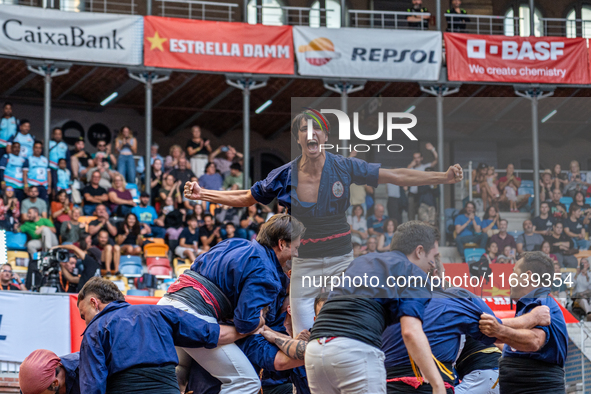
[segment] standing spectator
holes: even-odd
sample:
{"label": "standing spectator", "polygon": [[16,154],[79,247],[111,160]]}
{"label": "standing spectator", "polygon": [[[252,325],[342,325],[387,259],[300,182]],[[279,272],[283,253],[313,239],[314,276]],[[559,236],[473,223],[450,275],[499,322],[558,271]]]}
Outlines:
{"label": "standing spectator", "polygon": [[26,290],[20,279],[16,273],[13,273],[12,266],[9,264],[2,264],[0,267],[0,291],[17,291]]}
{"label": "standing spectator", "polygon": [[202,188],[212,190],[222,190],[223,180],[222,176],[216,171],[216,164],[212,162],[208,162],[205,169],[205,174],[199,178],[199,184]]}
{"label": "standing spectator", "polygon": [[230,167],[230,173],[224,178],[223,185],[223,190],[240,190],[244,189],[244,176],[241,165],[238,163],[233,163]]}
{"label": "standing spectator", "polygon": [[562,192],[558,189],[554,189],[552,196],[552,201],[549,203],[550,215],[557,220],[562,220],[568,218],[567,210],[566,206],[562,203],[560,201],[562,197]]}
{"label": "standing spectator", "polygon": [[61,244],[73,244],[79,241],[81,236],[85,231],[86,226],[84,223],[80,223],[79,219],[81,215],[80,208],[75,207],[70,211],[70,220],[62,224],[60,230]]}
{"label": "standing spectator", "polygon": [[398,225],[393,219],[388,219],[384,222],[383,229],[383,233],[379,235],[378,242],[378,252],[386,252],[390,251],[390,246],[392,242],[393,237]]}
{"label": "standing spectator", "polygon": [[52,139],[49,143],[49,154],[48,152],[49,165],[52,175],[52,179],[57,181],[58,178],[56,173],[59,167],[59,160],[64,159],[66,163],[66,167],[68,170],[71,168],[70,153],[68,145],[63,141],[63,131],[59,128],[54,128],[52,132]]}
{"label": "standing spectator", "polygon": [[193,172],[189,167],[189,162],[183,157],[179,159],[179,163],[178,168],[174,169],[169,173],[184,187],[185,183],[190,182],[191,178],[197,176]]}
{"label": "standing spectator", "polygon": [[482,232],[481,223],[481,219],[475,215],[475,206],[473,202],[469,201],[461,211],[454,221],[456,236],[456,245],[459,253],[464,259],[464,245],[467,243],[475,243],[480,245],[480,248],[485,249],[488,238],[486,234]]}
{"label": "standing spectator", "polygon": [[202,247],[203,251],[207,251],[221,241],[221,233],[220,228],[216,226],[213,217],[209,214],[204,214],[204,224],[199,230],[199,234]]}
{"label": "standing spectator", "polygon": [[180,157],[184,157],[184,153],[182,149],[179,145],[175,144],[175,145],[171,146],[169,150],[169,155],[165,158],[164,168],[166,172],[170,171],[178,167]]}
{"label": "standing spectator", "polygon": [[139,256],[142,252],[141,246],[143,245],[143,237],[141,233],[141,227],[137,218],[133,213],[129,213],[125,218],[125,220],[119,224],[118,233],[116,239],[116,243],[120,245],[121,255],[134,255]]}
{"label": "standing spectator", "polygon": [[[428,163],[423,163],[423,156],[421,152],[417,152],[413,153],[413,159],[411,163],[406,167],[420,171],[425,171],[426,168],[435,166],[438,161],[438,154],[435,148],[431,143],[426,143],[426,149],[432,152],[434,158],[432,162]],[[415,216],[417,212],[419,204],[418,201],[418,186],[412,186],[409,188],[408,201],[408,206],[409,220],[415,220]]]}
{"label": "standing spectator", "polygon": [[511,204],[510,205],[511,212],[518,212],[520,208],[528,202],[530,194],[519,195],[518,190],[522,182],[521,178],[515,175],[514,170],[514,164],[508,164],[505,176],[499,179],[499,190],[505,192],[499,201]]}
{"label": "standing spectator", "polygon": [[563,221],[564,231],[568,236],[572,238],[574,245],[575,249],[587,250],[590,244],[589,241],[585,239],[586,235],[585,227],[581,219],[581,207],[571,204],[569,211],[569,218]]}
{"label": "standing spectator", "polygon": [[561,266],[558,260],[557,256],[551,253],[552,246],[548,240],[544,240],[544,241],[541,246],[541,251],[551,258],[554,262],[558,264],[559,270],[560,271]]}
{"label": "standing spectator", "polygon": [[383,225],[388,218],[384,213],[386,208],[381,204],[375,204],[374,210],[374,214],[370,216],[367,220],[367,224],[368,232],[370,236],[379,236],[383,231]]}
{"label": "standing spectator", "polygon": [[[117,165],[117,161],[116,157],[112,154],[111,149],[111,145],[107,144],[105,140],[99,140],[97,143],[97,152],[92,155],[92,158],[95,159],[100,156],[106,164],[108,169],[112,169]],[[97,163],[94,165],[98,167]]]}
{"label": "standing spectator", "polygon": [[115,150],[119,155],[117,159],[117,171],[124,176],[127,183],[136,183],[136,167],[133,155],[137,154],[137,139],[133,137],[133,134],[128,126],[123,126],[120,131],[115,141]]}
{"label": "standing spectator", "polygon": [[540,201],[550,201],[552,198],[552,192],[555,187],[553,182],[551,170],[547,169],[541,174],[540,185]]}
{"label": "standing spectator", "polygon": [[56,173],[56,191],[65,190],[68,195],[72,194],[71,193],[71,188],[72,180],[71,173],[66,164],[66,160],[62,158],[63,159],[59,159],[59,167],[56,171],[52,171],[52,173]]}
{"label": "standing spectator", "polygon": [[515,240],[513,236],[507,233],[508,223],[507,219],[501,219],[499,222],[499,232],[490,238],[497,243],[499,250],[504,252],[506,246],[511,246],[511,253],[514,257],[516,254],[517,246]]}
{"label": "standing spectator", "polygon": [[[32,156],[33,146],[36,138],[32,135],[30,133],[31,126],[29,120],[22,120],[18,131],[15,136],[8,140],[7,151],[19,157],[28,158],[31,154]],[[12,146],[17,142],[19,143],[19,148]]]}
{"label": "standing spectator", "polygon": [[111,213],[117,216],[124,217],[128,215],[136,205],[134,201],[130,191],[125,187],[125,182],[121,174],[116,174],[113,180],[113,187],[108,190],[108,194],[110,203],[110,207]]}
{"label": "standing spectator", "polygon": [[198,247],[200,239],[200,234],[199,229],[197,226],[197,219],[193,216],[189,216],[187,220],[187,227],[183,229],[179,237],[179,245],[175,249],[175,254],[179,257],[185,259],[189,259],[193,263],[198,255],[203,252]]}
{"label": "standing spectator", "polygon": [[484,163],[479,163],[477,167],[472,171],[473,185],[474,190],[472,191],[480,195],[483,202],[484,210],[486,212],[486,207],[490,200],[488,184],[487,179],[488,169],[488,165]]}
{"label": "standing spectator", "polygon": [[3,108],[3,115],[0,121],[0,157],[7,153],[7,149],[6,148],[9,140],[15,136],[18,130],[19,126],[19,122],[13,114],[12,106],[12,102],[5,102]]}
{"label": "standing spectator", "polygon": [[110,275],[112,271],[111,269],[112,265],[116,276],[119,275],[120,249],[120,245],[111,244],[111,239],[110,235],[109,230],[103,228],[99,230],[95,241],[93,241],[93,246],[97,248],[101,253],[101,265],[105,266],[106,275]]}
{"label": "standing spectator", "polygon": [[89,168],[92,167],[92,161],[91,154],[85,150],[85,144],[84,137],[79,137],[79,139],[75,142],[74,149],[70,151],[71,168],[74,179],[86,179],[86,175]]}
{"label": "standing spectator", "polygon": [[84,204],[83,211],[86,216],[91,216],[95,210],[98,204],[106,203],[109,199],[107,191],[103,188],[99,186],[101,175],[99,171],[94,171],[91,176],[90,184],[83,189],[82,193],[84,200]]}
{"label": "standing spectator", "polygon": [[20,215],[20,204],[19,200],[15,197],[14,188],[11,186],[7,186],[5,190],[3,195],[0,199],[0,228],[6,231],[14,231],[18,228]]}
{"label": "standing spectator", "polygon": [[56,232],[61,234],[61,227],[63,223],[70,220],[70,212],[73,208],[73,204],[69,202],[69,198],[65,190],[59,191],[56,196],[56,200],[51,202],[51,216],[53,220],[54,224],[56,228]]}
{"label": "standing spectator", "polygon": [[78,277],[78,283],[77,281],[78,290],[84,286],[88,280],[95,276],[100,276],[101,256],[101,252],[91,244],[91,236],[85,232],[81,237],[79,244],[79,246],[73,245],[61,245],[58,247],[68,250],[74,254],[77,259],[81,260],[81,273]]}
{"label": "standing spectator", "polygon": [[451,0],[452,8],[446,11],[447,31],[450,32],[462,33],[466,32],[466,27],[467,23],[470,23],[470,18],[466,17],[467,13],[466,9],[461,8],[461,0]]}
{"label": "standing spectator", "polygon": [[162,172],[163,165],[163,161],[159,159],[153,160],[151,175],[152,202],[155,206],[156,201],[160,201],[158,194],[158,189],[162,188],[163,180],[163,170]]}
{"label": "standing spectator", "polygon": [[516,241],[517,245],[517,252],[520,256],[523,252],[530,251],[536,251],[541,250],[541,246],[544,241],[544,239],[542,235],[534,233],[533,229],[533,225],[531,220],[525,220],[523,223],[523,227],[524,233],[518,236]]}
{"label": "standing spectator", "polygon": [[[397,185],[391,184],[387,184],[387,193],[388,197],[387,204],[388,217],[395,219],[398,223],[402,223],[402,213],[405,209],[408,204],[407,203],[406,195],[404,189]],[[352,183],[351,187],[354,185]]]}
{"label": "standing spectator", "polygon": [[37,187],[33,186],[29,188],[29,197],[23,200],[21,206],[21,216],[23,221],[29,220],[27,213],[31,207],[36,207],[39,213],[42,218],[48,218],[48,208],[47,203],[43,200],[39,198],[39,193]]}
{"label": "standing spectator", "polygon": [[[28,192],[28,178],[29,164],[28,159],[11,153],[7,153],[0,160],[0,178],[2,181],[2,189],[6,189],[7,186],[13,187],[16,198],[21,202],[25,197],[25,193]],[[17,142],[13,142],[12,145],[16,152],[20,150],[20,144]]]}
{"label": "standing spectator", "polygon": [[562,266],[568,268],[576,268],[578,263],[574,255],[575,252],[573,240],[565,234],[563,230],[564,228],[562,222],[556,222],[553,227],[553,230],[551,234],[545,238],[551,244],[551,253],[555,254]]}
{"label": "standing spectator", "polygon": [[49,219],[39,217],[39,212],[37,208],[33,207],[27,211],[28,222],[27,221],[21,225],[21,232],[25,233],[30,239],[27,243],[27,249],[31,257],[35,253],[42,249],[47,250],[59,244],[55,234],[56,232],[54,225]]}
{"label": "standing spectator", "polygon": [[[428,223],[434,226],[436,225],[437,217],[436,219],[437,213],[436,204],[437,198],[439,194],[439,186],[425,185],[427,186],[418,186],[418,201],[419,205],[418,212],[418,220]],[[427,171],[433,171],[432,166],[424,170]]]}
{"label": "standing spectator", "polygon": [[[225,176],[229,173],[231,164],[243,158],[243,153],[237,152],[235,148],[229,145],[226,146],[220,146],[213,152],[209,156],[209,161],[214,163],[218,171],[224,176]],[[224,157],[218,157],[219,153],[224,153]]]}
{"label": "standing spectator", "polygon": [[259,214],[257,204],[248,207],[242,216],[240,222],[240,227],[242,227],[237,230],[236,237],[250,240],[254,239],[259,230],[260,225],[265,222],[265,219]]}
{"label": "standing spectator", "polygon": [[53,179],[49,167],[49,162],[47,158],[42,155],[43,149],[43,143],[40,141],[35,141],[33,148],[33,155],[28,158],[29,167],[28,176],[28,185],[37,187],[39,194],[39,198],[47,202],[49,201],[48,196],[51,192],[51,187]]}
{"label": "standing spectator", "polygon": [[[420,30],[428,30],[430,15],[410,15],[412,16],[407,16],[408,26],[413,29]],[[412,0],[412,8],[408,8],[406,12],[419,13],[428,13],[428,9],[423,6],[422,0]]]}
{"label": "standing spectator", "polygon": [[481,224],[483,234],[484,232],[489,237],[491,237],[499,232],[498,227],[499,223],[501,219],[499,212],[495,206],[489,206],[484,215]]}
{"label": "standing spectator", "polygon": [[540,216],[534,218],[532,221],[534,232],[543,236],[549,236],[552,232],[552,228],[556,221],[556,219],[549,214],[550,210],[549,202],[542,202],[540,205]]}
{"label": "standing spectator", "polygon": [[97,243],[97,239],[98,233],[102,230],[106,230],[111,238],[109,243],[115,244],[115,239],[118,233],[117,227],[109,221],[109,214],[107,209],[104,204],[100,204],[96,206],[94,214],[97,218],[89,223],[88,228],[88,233],[94,237],[93,243]]}
{"label": "standing spectator", "polygon": [[135,214],[141,223],[149,226],[151,236],[159,238],[164,238],[166,232],[165,228],[156,225],[154,222],[158,217],[157,213],[154,207],[149,205],[150,200],[150,196],[146,192],[142,192],[140,196],[140,205],[134,207],[131,211],[131,213]]}
{"label": "standing spectator", "polygon": [[485,178],[486,180],[486,186],[487,192],[489,196],[489,202],[494,205],[498,207],[498,202],[500,198],[500,192],[497,186],[498,181],[494,166],[489,166],[487,170],[487,174]]}
{"label": "standing spectator", "polygon": [[202,138],[201,134],[201,130],[199,126],[196,125],[192,127],[192,139],[188,141],[186,147],[187,155],[190,159],[191,170],[199,177],[204,173],[206,164],[209,160],[208,156],[212,151],[209,139]]}
{"label": "standing spectator", "polygon": [[175,209],[182,204],[182,196],[180,190],[181,184],[170,174],[164,175],[164,182],[161,188],[159,189],[158,194],[162,202],[166,201],[168,197],[172,198],[172,203]]}
{"label": "standing spectator", "polygon": [[576,300],[579,306],[583,310],[586,315],[586,320],[590,321],[591,307],[590,301],[591,297],[591,275],[589,272],[589,268],[590,266],[587,258],[582,258],[577,270],[577,273],[575,277],[575,287],[574,292],[573,299]]}
{"label": "standing spectator", "polygon": [[159,145],[157,143],[153,143],[151,147],[151,154],[150,165],[154,165],[153,164],[156,159],[160,160],[163,165],[164,161],[164,158],[158,153],[159,149]]}
{"label": "standing spectator", "polygon": [[568,184],[568,179],[567,174],[563,173],[562,174],[561,166],[560,164],[556,164],[553,169],[553,173],[552,174],[553,176],[554,188],[561,190]]}
{"label": "standing spectator", "polygon": [[360,245],[365,245],[366,241],[369,236],[367,229],[367,222],[364,213],[363,207],[360,205],[355,205],[353,208],[353,216],[348,216],[348,222],[350,226],[351,230],[351,238],[352,242]]}

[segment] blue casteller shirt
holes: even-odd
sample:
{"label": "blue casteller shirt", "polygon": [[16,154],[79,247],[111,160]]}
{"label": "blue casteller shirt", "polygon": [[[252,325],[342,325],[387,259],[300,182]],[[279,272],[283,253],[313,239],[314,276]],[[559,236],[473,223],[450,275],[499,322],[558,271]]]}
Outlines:
{"label": "blue casteller shirt", "polygon": [[7,146],[7,142],[16,135],[19,125],[19,121],[13,116],[9,118],[2,117],[0,121],[0,148],[4,148]]}
{"label": "blue casteller shirt", "polygon": [[[428,339],[433,354],[440,362],[452,363],[458,355],[462,334],[468,335],[475,339],[491,346],[497,339],[488,337],[481,333],[479,329],[479,322],[482,312],[495,316],[485,302],[468,291],[463,289],[452,288],[444,291],[438,290],[433,292],[433,297],[427,307],[423,316],[423,330]],[[410,360],[402,338],[400,323],[387,328],[382,337],[382,350],[385,354],[385,364],[386,368],[410,365]],[[496,319],[502,324],[501,319]]]}
{"label": "blue casteller shirt", "polygon": [[66,394],[80,394],[79,371],[80,354],[81,353],[77,352],[60,357],[60,361],[64,368],[65,374]]}
{"label": "blue casteller shirt", "polygon": [[175,346],[192,348],[197,347],[213,348],[217,346],[220,330],[218,324],[207,322],[179,309],[169,306],[145,305],[131,305],[124,301],[114,301],[106,306],[100,313],[96,315],[84,331],[80,354],[80,390],[85,394],[105,394],[109,376],[136,366],[160,366],[179,363]]}
{"label": "blue casteller shirt", "polygon": [[538,306],[544,305],[550,307],[551,320],[551,324],[545,327],[541,326],[534,327],[543,330],[546,335],[546,341],[542,348],[536,352],[523,352],[514,350],[506,344],[503,351],[503,357],[528,358],[558,365],[563,368],[567,356],[568,340],[568,335],[564,316],[556,301],[550,296],[551,288],[544,287],[536,289],[520,299],[517,303],[516,308],[516,317],[529,313],[533,309]]}
{"label": "blue casteller shirt", "polygon": [[282,268],[273,250],[261,245],[257,242],[242,239],[232,238],[218,244],[205,253],[197,257],[191,269],[214,283],[226,296],[230,302],[234,311],[234,325],[239,333],[246,333],[251,332],[257,328],[260,320],[260,311],[267,306],[271,306],[267,317],[268,321],[275,321],[277,310],[280,310],[285,296],[289,280]]}

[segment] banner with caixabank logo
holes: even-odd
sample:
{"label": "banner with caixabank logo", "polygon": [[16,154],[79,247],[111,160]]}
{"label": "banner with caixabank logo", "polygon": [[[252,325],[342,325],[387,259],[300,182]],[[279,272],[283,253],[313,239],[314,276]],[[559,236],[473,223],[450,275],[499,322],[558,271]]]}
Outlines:
{"label": "banner with caixabank logo", "polygon": [[89,62],[107,64],[138,65],[142,63],[143,18],[139,16],[128,16],[112,14],[86,13],[77,13],[23,6],[3,5],[0,8],[0,54],[13,55],[41,59]]}
{"label": "banner with caixabank logo", "polygon": [[518,37],[474,35],[455,33],[444,33],[448,74],[448,79],[452,81],[461,81],[527,83],[570,84],[590,84],[589,56],[585,38],[545,37]]}
{"label": "banner with caixabank logo", "polygon": [[442,37],[440,32],[432,31],[416,31],[343,28],[338,29],[301,27],[293,27],[294,44],[299,74],[311,76],[360,78],[429,81],[438,80],[442,57]]}

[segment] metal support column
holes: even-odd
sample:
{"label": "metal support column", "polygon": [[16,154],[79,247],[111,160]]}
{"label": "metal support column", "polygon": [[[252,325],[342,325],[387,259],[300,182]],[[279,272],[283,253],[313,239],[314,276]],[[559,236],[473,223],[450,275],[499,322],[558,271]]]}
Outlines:
{"label": "metal support column", "polygon": [[242,90],[243,94],[243,156],[244,163],[243,167],[244,185],[244,189],[249,189],[251,185],[250,184],[250,91],[266,86],[268,77],[257,77],[254,79],[250,74],[244,76],[241,78],[237,78],[230,76],[226,76],[226,83],[231,86],[236,88]]}
{"label": "metal support column", "polygon": [[532,138],[533,160],[533,172],[534,194],[535,216],[540,216],[540,203],[539,166],[539,142],[538,131],[539,127],[538,110],[538,104],[539,100],[553,95],[553,90],[544,92],[537,87],[533,87],[521,93],[516,86],[515,95],[526,98],[531,101],[532,127]]}
{"label": "metal support column", "polygon": [[[437,150],[439,155],[438,164],[438,169],[441,173],[445,171],[444,166],[444,118],[443,97],[459,92],[459,86],[457,86],[452,88],[445,85],[434,85],[427,87],[421,85],[421,91],[432,95],[436,97],[437,103]],[[439,185],[439,222],[440,240],[439,242],[441,246],[445,246],[445,212],[444,185]]]}
{"label": "metal support column", "polygon": [[346,8],[346,2],[345,0],[341,0],[341,27],[347,27],[348,25],[348,14]]}
{"label": "metal support column", "polygon": [[146,15],[150,16],[151,14],[152,16],[152,0],[146,0]]}
{"label": "metal support column", "polygon": [[49,157],[49,142],[51,137],[50,133],[51,123],[51,98],[52,78],[55,77],[67,74],[71,66],[69,63],[56,63],[46,62],[46,63],[34,61],[27,62],[28,69],[32,72],[44,77],[44,153],[45,157]]}
{"label": "metal support column", "polygon": [[535,9],[534,0],[529,0],[530,16],[530,36],[535,36]]}
{"label": "metal support column", "polygon": [[145,169],[144,179],[145,189],[146,193],[151,194],[151,156],[152,134],[152,112],[153,106],[152,93],[153,85],[160,82],[163,82],[169,79],[169,74],[159,74],[149,71],[139,72],[135,73],[130,70],[129,73],[129,77],[140,82],[145,84],[145,132],[146,136],[144,165]]}
{"label": "metal support column", "polygon": [[[332,91],[341,95],[341,109],[344,113],[348,113],[348,95],[361,90],[364,89],[365,81],[356,82],[342,81],[337,81],[323,80],[325,89]],[[346,157],[347,156],[346,149],[348,141],[344,140],[339,141],[342,155]]]}
{"label": "metal support column", "polygon": [[441,0],[436,0],[436,23],[437,31],[441,31],[442,27],[441,19],[442,19]]}

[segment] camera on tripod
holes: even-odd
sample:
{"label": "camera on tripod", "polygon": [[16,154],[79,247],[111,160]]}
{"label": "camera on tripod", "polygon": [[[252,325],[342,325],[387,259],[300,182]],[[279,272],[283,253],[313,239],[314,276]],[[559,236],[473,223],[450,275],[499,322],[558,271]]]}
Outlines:
{"label": "camera on tripod", "polygon": [[60,264],[68,262],[70,255],[69,251],[65,249],[52,249],[43,253],[37,264],[39,272],[42,276],[41,287],[55,288],[59,292],[59,280]]}

